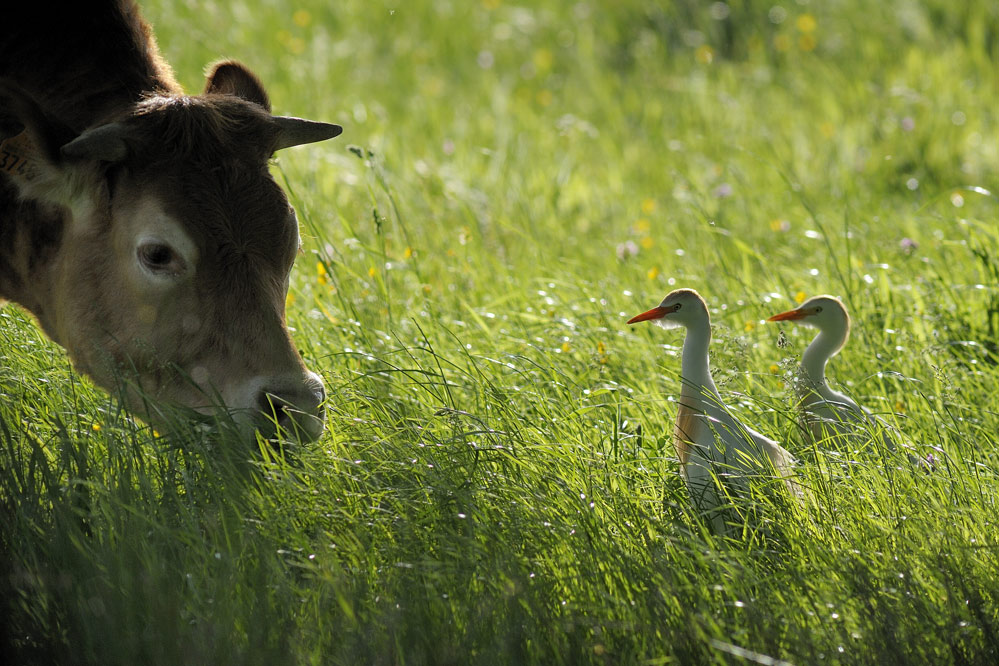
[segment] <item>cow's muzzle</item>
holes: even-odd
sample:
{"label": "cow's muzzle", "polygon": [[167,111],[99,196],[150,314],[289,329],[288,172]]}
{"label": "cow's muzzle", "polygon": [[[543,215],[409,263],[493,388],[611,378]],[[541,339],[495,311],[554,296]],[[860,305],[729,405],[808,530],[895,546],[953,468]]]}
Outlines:
{"label": "cow's muzzle", "polygon": [[264,383],[257,392],[256,405],[262,417],[258,431],[267,438],[278,435],[304,442],[315,441],[323,434],[325,422],[325,409],[324,404],[326,393],[322,379],[316,373],[308,372],[305,377],[292,380],[273,379]]}

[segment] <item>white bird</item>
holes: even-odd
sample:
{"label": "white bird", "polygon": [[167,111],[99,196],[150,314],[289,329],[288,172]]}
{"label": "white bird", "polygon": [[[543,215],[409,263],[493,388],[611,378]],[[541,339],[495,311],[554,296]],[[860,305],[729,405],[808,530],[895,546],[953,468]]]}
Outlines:
{"label": "white bird", "polygon": [[[744,490],[750,476],[783,478],[789,490],[797,496],[798,492],[790,478],[794,462],[792,455],[775,441],[746,426],[732,415],[721,399],[710,373],[708,351],[711,335],[709,314],[705,302],[695,290],[679,289],[668,294],[660,305],[630,319],[629,324],[653,320],[665,328],[684,327],[686,332],[682,353],[681,372],[682,387],[674,432],[674,445],[681,464],[681,470],[696,509],[710,511],[724,504],[717,481],[727,481],[727,486],[737,490]],[[724,522],[716,514],[711,522],[724,531]]]}
{"label": "white bird", "polygon": [[[817,328],[819,332],[803,353],[800,366],[799,406],[803,413],[804,429],[816,444],[836,438],[844,438],[858,444],[870,441],[872,435],[878,437],[888,450],[895,450],[896,442],[887,423],[846,395],[830,388],[825,375],[826,364],[845,346],[851,326],[849,314],[843,303],[833,296],[821,295],[809,299],[796,308],[770,317],[766,321],[792,321]],[[910,462],[917,463],[915,456],[909,454]]]}

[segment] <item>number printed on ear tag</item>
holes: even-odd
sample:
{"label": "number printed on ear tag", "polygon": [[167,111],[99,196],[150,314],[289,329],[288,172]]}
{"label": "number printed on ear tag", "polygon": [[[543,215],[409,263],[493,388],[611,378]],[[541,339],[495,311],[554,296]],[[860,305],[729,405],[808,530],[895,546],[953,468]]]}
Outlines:
{"label": "number printed on ear tag", "polygon": [[0,144],[0,171],[25,178],[29,181],[33,176],[33,170],[28,156],[34,152],[34,146],[25,131],[15,136],[9,137]]}

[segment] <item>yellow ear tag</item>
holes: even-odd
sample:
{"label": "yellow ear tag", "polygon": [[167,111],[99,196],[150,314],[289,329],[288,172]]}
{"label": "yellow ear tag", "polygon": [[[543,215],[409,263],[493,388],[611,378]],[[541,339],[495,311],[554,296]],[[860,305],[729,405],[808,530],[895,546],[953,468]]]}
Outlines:
{"label": "yellow ear tag", "polygon": [[20,134],[6,139],[0,144],[0,171],[25,178],[29,180],[34,176],[30,156],[35,152],[35,145],[23,130]]}

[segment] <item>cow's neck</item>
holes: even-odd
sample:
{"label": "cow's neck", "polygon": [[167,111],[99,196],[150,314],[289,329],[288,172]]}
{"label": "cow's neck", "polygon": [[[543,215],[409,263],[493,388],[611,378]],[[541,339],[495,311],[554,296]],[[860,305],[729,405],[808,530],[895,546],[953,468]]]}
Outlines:
{"label": "cow's neck", "polygon": [[[0,76],[15,83],[34,97],[36,102],[54,118],[78,132],[113,119],[148,94],[170,94],[182,92],[170,68],[160,56],[150,29],[132,0],[63,3],[58,9],[59,21],[46,20],[53,10],[49,3],[19,3],[20,19],[0,22]],[[58,52],[72,56],[54,58],[49,55],[54,44],[58,44]]]}

